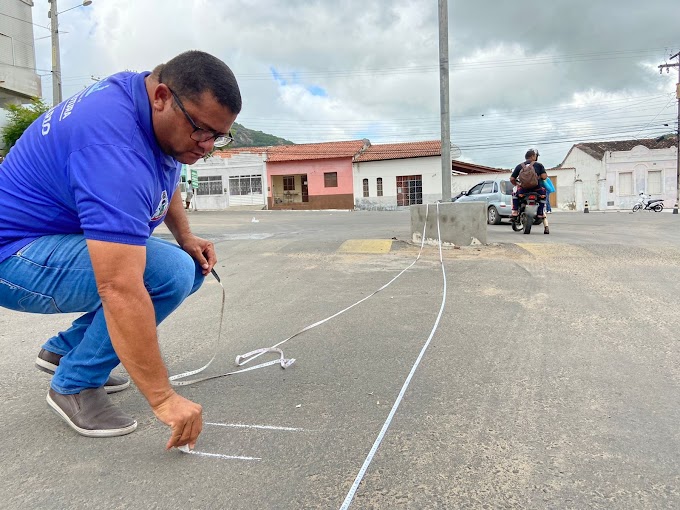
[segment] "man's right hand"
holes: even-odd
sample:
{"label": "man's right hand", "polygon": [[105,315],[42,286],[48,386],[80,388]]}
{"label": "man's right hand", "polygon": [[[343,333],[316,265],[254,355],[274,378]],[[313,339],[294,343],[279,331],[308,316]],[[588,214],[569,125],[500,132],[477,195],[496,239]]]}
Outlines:
{"label": "man's right hand", "polygon": [[202,407],[199,405],[175,393],[174,393],[161,403],[152,407],[153,412],[160,421],[171,427],[171,436],[166,446],[166,449],[187,445],[193,450],[197,439],[202,430]]}

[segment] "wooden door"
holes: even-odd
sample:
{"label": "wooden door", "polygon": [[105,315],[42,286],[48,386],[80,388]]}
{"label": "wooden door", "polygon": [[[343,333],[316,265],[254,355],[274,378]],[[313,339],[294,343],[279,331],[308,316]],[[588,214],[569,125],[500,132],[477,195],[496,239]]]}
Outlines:
{"label": "wooden door", "polygon": [[[555,192],[549,194],[549,200],[551,208],[553,208],[557,207],[557,194],[555,190]],[[550,180],[555,188],[556,191],[557,189],[557,176],[549,176]]]}

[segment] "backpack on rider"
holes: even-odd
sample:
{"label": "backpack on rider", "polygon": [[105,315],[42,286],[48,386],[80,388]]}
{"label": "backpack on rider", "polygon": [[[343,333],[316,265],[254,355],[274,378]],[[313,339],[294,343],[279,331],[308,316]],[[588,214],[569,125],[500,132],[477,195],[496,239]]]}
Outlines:
{"label": "backpack on rider", "polygon": [[529,163],[522,163],[522,167],[518,175],[518,179],[520,183],[520,187],[524,189],[533,189],[538,187],[538,177],[533,165],[533,162]]}

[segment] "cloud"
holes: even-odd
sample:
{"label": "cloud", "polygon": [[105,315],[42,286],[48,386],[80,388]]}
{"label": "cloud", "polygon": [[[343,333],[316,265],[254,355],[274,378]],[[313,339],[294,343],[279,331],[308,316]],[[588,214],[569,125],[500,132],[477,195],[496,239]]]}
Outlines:
{"label": "cloud", "polygon": [[[203,49],[223,59],[234,70],[241,87],[244,104],[239,123],[299,142],[351,139],[367,136],[374,142],[393,142],[439,138],[439,69],[437,3],[417,0],[319,2],[308,0],[236,0],[229,2],[170,0],[94,0],[91,6],[72,10],[60,16],[64,96],[74,93],[91,83],[91,75],[103,76],[125,69],[146,70],[187,49]],[[529,145],[540,145],[544,163],[559,164],[572,143],[585,140],[655,136],[670,129],[662,124],[674,121],[673,89],[677,75],[659,75],[657,66],[677,48],[677,0],[660,0],[644,3],[631,0],[573,0],[500,2],[483,0],[472,2],[449,2],[449,44],[452,141],[463,149],[463,158],[492,166],[513,166]],[[36,42],[39,69],[51,68],[49,39]],[[35,4],[34,22],[44,24],[47,7]],[[50,75],[43,80],[44,95],[51,97]],[[36,27],[36,38],[45,31]]]}

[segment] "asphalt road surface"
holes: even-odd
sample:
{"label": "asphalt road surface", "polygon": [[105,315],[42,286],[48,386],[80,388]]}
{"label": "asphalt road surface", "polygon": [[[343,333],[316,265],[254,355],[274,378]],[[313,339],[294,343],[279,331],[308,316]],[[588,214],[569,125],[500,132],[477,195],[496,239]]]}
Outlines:
{"label": "asphalt road surface", "polygon": [[[120,438],[94,439],[77,436],[49,409],[45,401],[49,378],[32,366],[42,341],[68,326],[75,315],[37,316],[0,310],[0,424],[4,432],[0,492],[1,508],[338,509],[342,505],[408,376],[413,376],[355,495],[351,508],[371,509],[494,508],[680,508],[680,282],[680,216],[667,213],[553,213],[550,236],[538,228],[530,236],[512,232],[508,223],[489,227],[489,246],[443,249],[447,293],[442,318],[416,371],[412,368],[434,326],[445,294],[438,249],[426,246],[418,262],[384,290],[346,312],[282,345],[285,355],[298,361],[288,369],[272,366],[179,389],[184,396],[203,404],[206,425],[193,455],[163,449],[170,431],[158,422],[135,387],[113,396],[114,401],[139,421],[137,432]],[[220,259],[217,269],[227,290],[223,341],[210,374],[234,370],[235,355],[274,344],[372,294],[415,260],[420,247],[410,242],[410,212],[308,212],[234,211],[190,213],[193,231],[215,241]],[[214,355],[222,289],[210,278],[204,286],[158,328],[162,350],[171,374],[200,367]]]}

